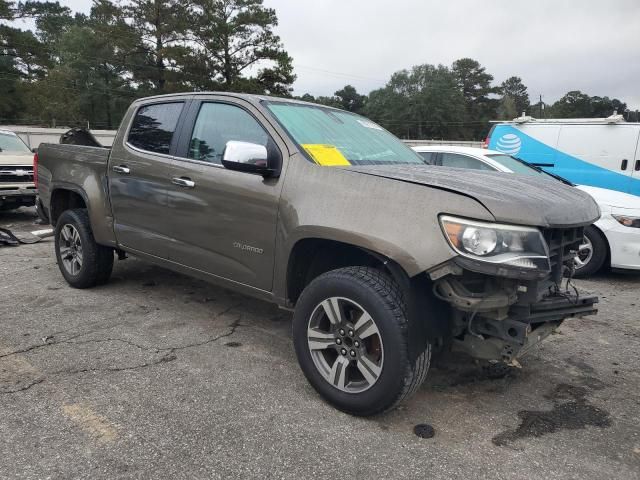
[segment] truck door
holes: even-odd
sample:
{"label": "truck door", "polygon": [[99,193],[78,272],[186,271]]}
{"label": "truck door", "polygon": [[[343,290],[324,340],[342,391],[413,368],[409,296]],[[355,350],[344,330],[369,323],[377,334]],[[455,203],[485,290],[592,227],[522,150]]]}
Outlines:
{"label": "truck door", "polygon": [[640,126],[636,125],[635,127],[638,138],[637,141],[635,155],[633,165],[632,179],[630,185],[629,193],[640,196]]}
{"label": "truck door", "polygon": [[561,127],[558,143],[554,172],[577,184],[594,186],[624,192],[628,192],[630,188],[638,137],[638,128],[632,125],[608,124],[591,125],[587,124],[565,125]]}
{"label": "truck door", "polygon": [[171,229],[169,259],[179,264],[223,278],[268,291],[272,286],[277,216],[282,182],[281,178],[264,178],[259,175],[225,169],[221,164],[222,154],[227,142],[233,140],[265,145],[272,140],[284,154],[286,146],[278,142],[277,135],[265,123],[258,120],[262,115],[249,104],[240,100],[218,99],[210,96],[211,100],[194,101],[181,135],[179,151],[173,165],[168,193],[168,209],[164,217]]}
{"label": "truck door", "polygon": [[185,101],[180,101],[166,102],[143,105],[135,112],[128,131],[123,132],[122,142],[118,136],[111,153],[108,169],[110,197],[114,219],[114,230],[118,243],[126,247],[148,254],[163,258],[168,257],[167,238],[167,227],[165,214],[167,206],[167,190],[170,180],[172,154],[175,149],[176,137],[175,133],[181,116],[185,110]]}

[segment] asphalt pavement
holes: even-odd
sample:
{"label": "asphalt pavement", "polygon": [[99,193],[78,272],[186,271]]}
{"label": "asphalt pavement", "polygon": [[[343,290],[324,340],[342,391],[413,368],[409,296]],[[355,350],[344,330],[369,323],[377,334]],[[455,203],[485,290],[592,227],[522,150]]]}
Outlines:
{"label": "asphalt pavement", "polygon": [[[640,276],[607,274],[576,282],[580,291],[601,297],[598,316],[566,321],[557,333],[521,360],[522,367],[500,376],[478,364],[443,363],[433,368],[426,383],[410,401],[391,413],[366,419],[347,416],[323,402],[305,380],[297,364],[291,340],[291,315],[271,305],[131,259],[116,262],[110,283],[90,290],[74,290],[65,283],[56,266],[52,238],[37,244],[0,248],[0,478],[298,478],[349,478],[640,479]],[[37,228],[32,208],[0,214],[0,226],[24,231]],[[420,438],[413,429],[422,423],[433,427],[433,438]]]}

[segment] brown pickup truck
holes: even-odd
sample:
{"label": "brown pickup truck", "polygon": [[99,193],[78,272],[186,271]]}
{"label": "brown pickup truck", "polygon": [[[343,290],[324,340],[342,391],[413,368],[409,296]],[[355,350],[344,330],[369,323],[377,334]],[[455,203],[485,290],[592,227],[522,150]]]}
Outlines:
{"label": "brown pickup truck", "polygon": [[358,415],[371,415],[391,408],[414,392],[425,379],[433,352],[459,352],[490,362],[512,363],[566,319],[595,313],[596,297],[583,296],[569,288],[575,255],[585,228],[599,218],[599,209],[589,195],[553,180],[425,165],[418,155],[378,125],[362,117],[336,109],[288,99],[225,93],[193,93],[147,98],[134,102],[125,116],[111,149],[47,144],[40,146],[38,174],[40,195],[45,213],[55,227],[55,252],[62,275],[73,287],[84,288],[108,282],[116,253],[121,258],[128,254],[292,309],[294,345],[302,371],[317,391],[337,408]]}
{"label": "brown pickup truck", "polygon": [[34,182],[33,161],[33,154],[30,148],[12,131],[0,129],[0,211],[14,209],[23,206],[34,206],[36,198],[36,190]]}

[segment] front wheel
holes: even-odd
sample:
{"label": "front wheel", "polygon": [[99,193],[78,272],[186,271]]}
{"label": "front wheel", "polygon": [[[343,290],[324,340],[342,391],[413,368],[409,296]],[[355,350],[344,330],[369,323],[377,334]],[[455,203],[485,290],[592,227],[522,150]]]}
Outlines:
{"label": "front wheel", "polygon": [[585,277],[593,274],[599,271],[603,266],[606,260],[608,251],[606,242],[599,230],[592,226],[588,226],[584,232],[584,237],[574,261],[575,265],[574,277]]}
{"label": "front wheel", "polygon": [[55,249],[58,266],[65,279],[73,288],[88,288],[107,282],[111,274],[114,260],[113,249],[97,244],[93,236],[87,211],[84,208],[64,211],[57,221],[55,232]]}
{"label": "front wheel", "polygon": [[423,382],[427,373],[431,356],[430,344],[425,340],[423,349],[411,358],[408,342],[409,321],[400,289],[392,279],[376,269],[364,267],[349,267],[330,271],[313,280],[304,290],[296,306],[293,322],[294,345],[299,363],[307,379],[320,395],[337,408],[348,413],[365,416],[379,413],[391,409],[413,393]]}

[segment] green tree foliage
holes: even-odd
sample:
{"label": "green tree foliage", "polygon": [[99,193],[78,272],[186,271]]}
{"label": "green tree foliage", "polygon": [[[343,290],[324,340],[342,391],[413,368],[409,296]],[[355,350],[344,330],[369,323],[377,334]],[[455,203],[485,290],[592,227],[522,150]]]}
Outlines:
{"label": "green tree foliage", "polygon": [[465,123],[463,137],[468,138],[480,138],[486,129],[487,122],[495,117],[498,100],[491,96],[499,93],[499,88],[491,85],[493,78],[477,61],[469,58],[463,58],[453,62],[452,71],[456,78],[458,87],[462,92],[465,104]]}
{"label": "green tree foliage", "polygon": [[184,76],[181,70],[181,65],[186,49],[184,45],[187,39],[188,19],[188,3],[181,0],[132,0],[124,8],[124,14],[132,28],[132,32],[126,34],[133,40],[134,45],[130,53],[136,64],[131,66],[134,78],[140,85],[140,91],[159,94],[183,90],[180,83]]}
{"label": "green tree foliage", "polygon": [[307,93],[297,98],[301,100],[337,108],[356,113],[361,113],[363,110],[367,100],[367,96],[359,94],[353,85],[346,85],[345,87],[335,92],[333,96],[321,96],[315,97]]}
{"label": "green tree foliage", "polygon": [[437,66],[425,64],[394,73],[385,87],[371,92],[365,110],[366,114],[392,132],[401,137],[408,138],[453,138],[460,135],[465,113],[465,101],[462,91],[457,88],[457,77],[451,69],[442,65]]}
{"label": "green tree foliage", "polygon": [[570,118],[581,118],[604,117],[610,116],[616,112],[624,116],[629,121],[634,121],[634,114],[628,110],[627,105],[618,99],[606,97],[590,96],[580,91],[576,90],[567,93],[552,105],[546,109],[545,117]]}
{"label": "green tree foliage", "polygon": [[498,119],[506,120],[510,120],[518,116],[518,112],[514,98],[509,95],[502,95],[504,96],[500,99],[497,111],[497,115]]}
{"label": "green tree foliage", "polygon": [[[263,6],[260,0],[93,0],[90,15],[75,14],[57,2],[21,1],[0,1],[0,45],[0,121],[7,123],[19,122],[40,124],[91,125],[95,127],[115,128],[132,99],[150,94],[200,90],[230,90],[288,96],[295,78],[291,59],[272,30],[277,24],[276,12]],[[6,21],[31,18],[36,27],[32,30],[23,30]]]}
{"label": "green tree foliage", "polygon": [[595,117],[606,117],[612,115],[616,112],[619,114],[628,114],[628,109],[626,104],[617,99],[610,99],[608,96],[602,97],[595,96],[591,97],[592,111],[592,115]]}
{"label": "green tree foliage", "polygon": [[6,0],[0,0],[0,20],[9,20],[13,19],[13,2],[9,2]]}
{"label": "green tree foliage", "polygon": [[[526,86],[522,82],[521,77],[513,76],[503,81],[500,87],[500,93],[502,94],[501,103],[501,108],[503,112],[506,112],[507,107],[512,104],[517,116],[528,110],[530,106],[530,101]],[[500,118],[514,118],[512,117],[500,116]]]}
{"label": "green tree foliage", "polygon": [[[275,10],[264,7],[262,0],[193,0],[191,11],[191,38],[195,46],[189,66],[190,78],[196,88],[211,90],[225,89],[235,91],[247,91],[280,95],[288,95],[295,77],[293,73],[292,60],[285,50],[279,38],[272,30],[278,24]],[[254,76],[247,76],[247,72],[254,72]]]}
{"label": "green tree foliage", "polygon": [[553,104],[551,108],[554,117],[567,118],[575,117],[576,118],[583,118],[590,117],[592,113],[591,97],[588,95],[576,90],[577,91],[570,91]]}
{"label": "green tree foliage", "polygon": [[363,110],[367,99],[365,95],[358,94],[354,86],[348,85],[347,84],[346,86],[334,93],[334,94],[342,109],[352,112],[357,113]]}

